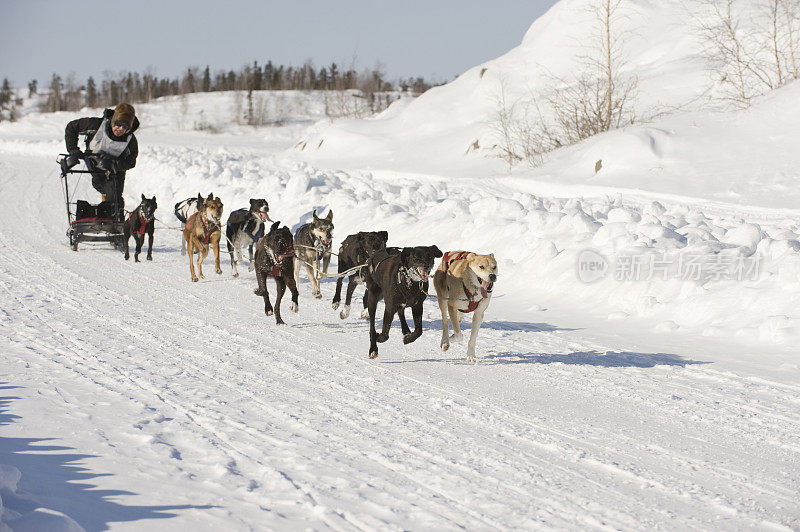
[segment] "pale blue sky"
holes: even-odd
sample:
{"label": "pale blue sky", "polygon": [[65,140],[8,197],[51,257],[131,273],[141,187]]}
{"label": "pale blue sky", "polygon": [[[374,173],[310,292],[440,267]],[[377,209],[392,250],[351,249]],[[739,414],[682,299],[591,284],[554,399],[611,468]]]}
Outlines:
{"label": "pale blue sky", "polygon": [[434,81],[449,80],[474,65],[493,58],[518,45],[530,24],[550,7],[556,0],[499,0],[495,2],[466,0],[408,0],[397,2],[374,0],[285,0],[280,2],[248,0],[0,0],[0,78],[6,77],[18,88],[35,78],[43,88],[54,72],[65,76],[73,72],[81,83],[90,75],[102,80],[103,71],[143,71],[151,65],[158,76],[174,77],[191,65],[211,67],[211,71],[237,69],[254,61],[299,66],[310,58],[318,68],[333,61],[348,67],[355,56],[358,71],[381,62],[389,79],[421,76]]}

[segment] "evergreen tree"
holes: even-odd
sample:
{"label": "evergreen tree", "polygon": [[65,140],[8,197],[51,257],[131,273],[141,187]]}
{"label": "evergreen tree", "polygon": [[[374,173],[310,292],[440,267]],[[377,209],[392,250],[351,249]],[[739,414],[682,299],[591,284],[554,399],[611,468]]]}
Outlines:
{"label": "evergreen tree", "polygon": [[37,80],[34,79],[28,83],[28,87],[29,93],[28,97],[31,98],[35,95],[37,94],[38,88],[38,84]]}
{"label": "evergreen tree", "polygon": [[86,88],[86,105],[89,107],[94,108],[98,106],[98,94],[96,84],[93,78],[90,76],[87,81]]}
{"label": "evergreen tree", "polygon": [[203,79],[202,84],[202,92],[211,92],[211,84],[210,71],[208,65],[207,65],[204,71]]}

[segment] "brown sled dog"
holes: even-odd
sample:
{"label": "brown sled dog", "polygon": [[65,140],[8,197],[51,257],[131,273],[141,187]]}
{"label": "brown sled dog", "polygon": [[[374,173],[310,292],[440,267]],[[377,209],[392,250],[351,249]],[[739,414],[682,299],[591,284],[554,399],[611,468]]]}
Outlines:
{"label": "brown sled dog", "polygon": [[[188,218],[183,233],[184,238],[187,244],[189,258],[190,280],[197,283],[198,278],[204,278],[202,270],[202,263],[208,254],[209,248],[213,245],[215,260],[215,272],[221,275],[220,256],[221,221],[223,205],[219,197],[215,198],[212,193],[203,202],[198,211]],[[197,266],[198,273],[195,275],[194,258],[194,253],[198,253]]]}
{"label": "brown sled dog", "polygon": [[[461,314],[474,312],[467,349],[467,358],[469,362],[475,362],[475,347],[477,335],[483,320],[484,313],[490,302],[493,285],[497,278],[497,262],[493,254],[481,255],[464,251],[451,251],[444,254],[440,265],[434,275],[434,284],[442,317],[442,334],[441,347],[444,352],[449,348],[450,340],[460,341],[463,337],[460,327]],[[454,334],[449,337],[448,313],[453,326]]]}

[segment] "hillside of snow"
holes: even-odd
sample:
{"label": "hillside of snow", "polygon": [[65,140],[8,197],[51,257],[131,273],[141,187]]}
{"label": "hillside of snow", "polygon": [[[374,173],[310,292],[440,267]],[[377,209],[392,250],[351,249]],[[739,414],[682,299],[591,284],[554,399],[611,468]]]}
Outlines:
{"label": "hillside of snow", "polygon": [[[323,94],[290,91],[254,93],[267,125],[256,128],[241,123],[245,92],[195,94],[138,105],[140,157],[125,184],[126,208],[134,209],[143,193],[159,201],[153,262],[131,263],[104,243],[68,249],[63,194],[56,163],[67,121],[101,112],[39,114],[28,101],[21,121],[0,123],[0,188],[5,196],[0,222],[0,530],[373,529],[797,529],[800,524],[800,365],[796,346],[800,337],[800,212],[797,208],[799,83],[788,84],[740,112],[691,107],[649,123],[607,133],[555,152],[541,168],[507,170],[505,163],[469,145],[488,146],[487,128],[500,84],[520,94],[541,80],[541,67],[562,76],[580,50],[574,40],[592,24],[581,13],[586,0],[563,0],[531,26],[518,48],[412,100],[402,100],[370,120],[326,120]],[[500,274],[477,344],[477,364],[466,364],[465,343],[440,350],[441,316],[433,297],[425,303],[422,338],[405,346],[396,323],[377,360],[368,360],[368,324],[359,318],[361,286],[348,320],[331,309],[334,279],[322,282],[323,300],[314,299],[302,272],[299,313],[284,308],[285,328],[265,316],[252,271],[233,279],[227,253],[222,254],[222,275],[191,283],[172,206],[180,200],[211,192],[222,198],[226,215],[254,198],[267,198],[271,217],[295,230],[317,213],[334,212],[334,252],[348,234],[386,229],[390,246],[425,245],[496,254]],[[702,94],[709,78],[672,0],[662,3],[637,1],[630,66],[640,77],[642,105],[679,105]],[[71,182],[72,199],[98,200],[86,178]]]}

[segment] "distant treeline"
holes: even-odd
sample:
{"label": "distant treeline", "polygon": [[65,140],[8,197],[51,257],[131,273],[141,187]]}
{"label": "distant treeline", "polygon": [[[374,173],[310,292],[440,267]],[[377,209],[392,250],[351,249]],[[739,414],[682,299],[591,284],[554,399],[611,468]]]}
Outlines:
{"label": "distant treeline", "polygon": [[[367,97],[390,91],[401,91],[421,94],[436,84],[419,77],[393,82],[388,81],[380,68],[363,70],[359,73],[353,68],[344,69],[335,63],[316,69],[310,61],[300,67],[276,65],[269,61],[261,67],[257,61],[239,70],[219,71],[212,74],[209,67],[189,67],[180,78],[159,78],[150,71],[117,73],[105,72],[100,83],[91,76],[83,83],[78,83],[73,73],[65,77],[54,73],[47,87],[47,99],[42,108],[42,112],[75,111],[87,106],[92,107],[112,106],[122,101],[133,103],[145,103],[160,97],[181,95],[190,93],[239,90],[243,91],[272,90],[328,90],[332,91],[359,90]],[[34,80],[28,86],[30,97],[38,92],[38,82]]]}

